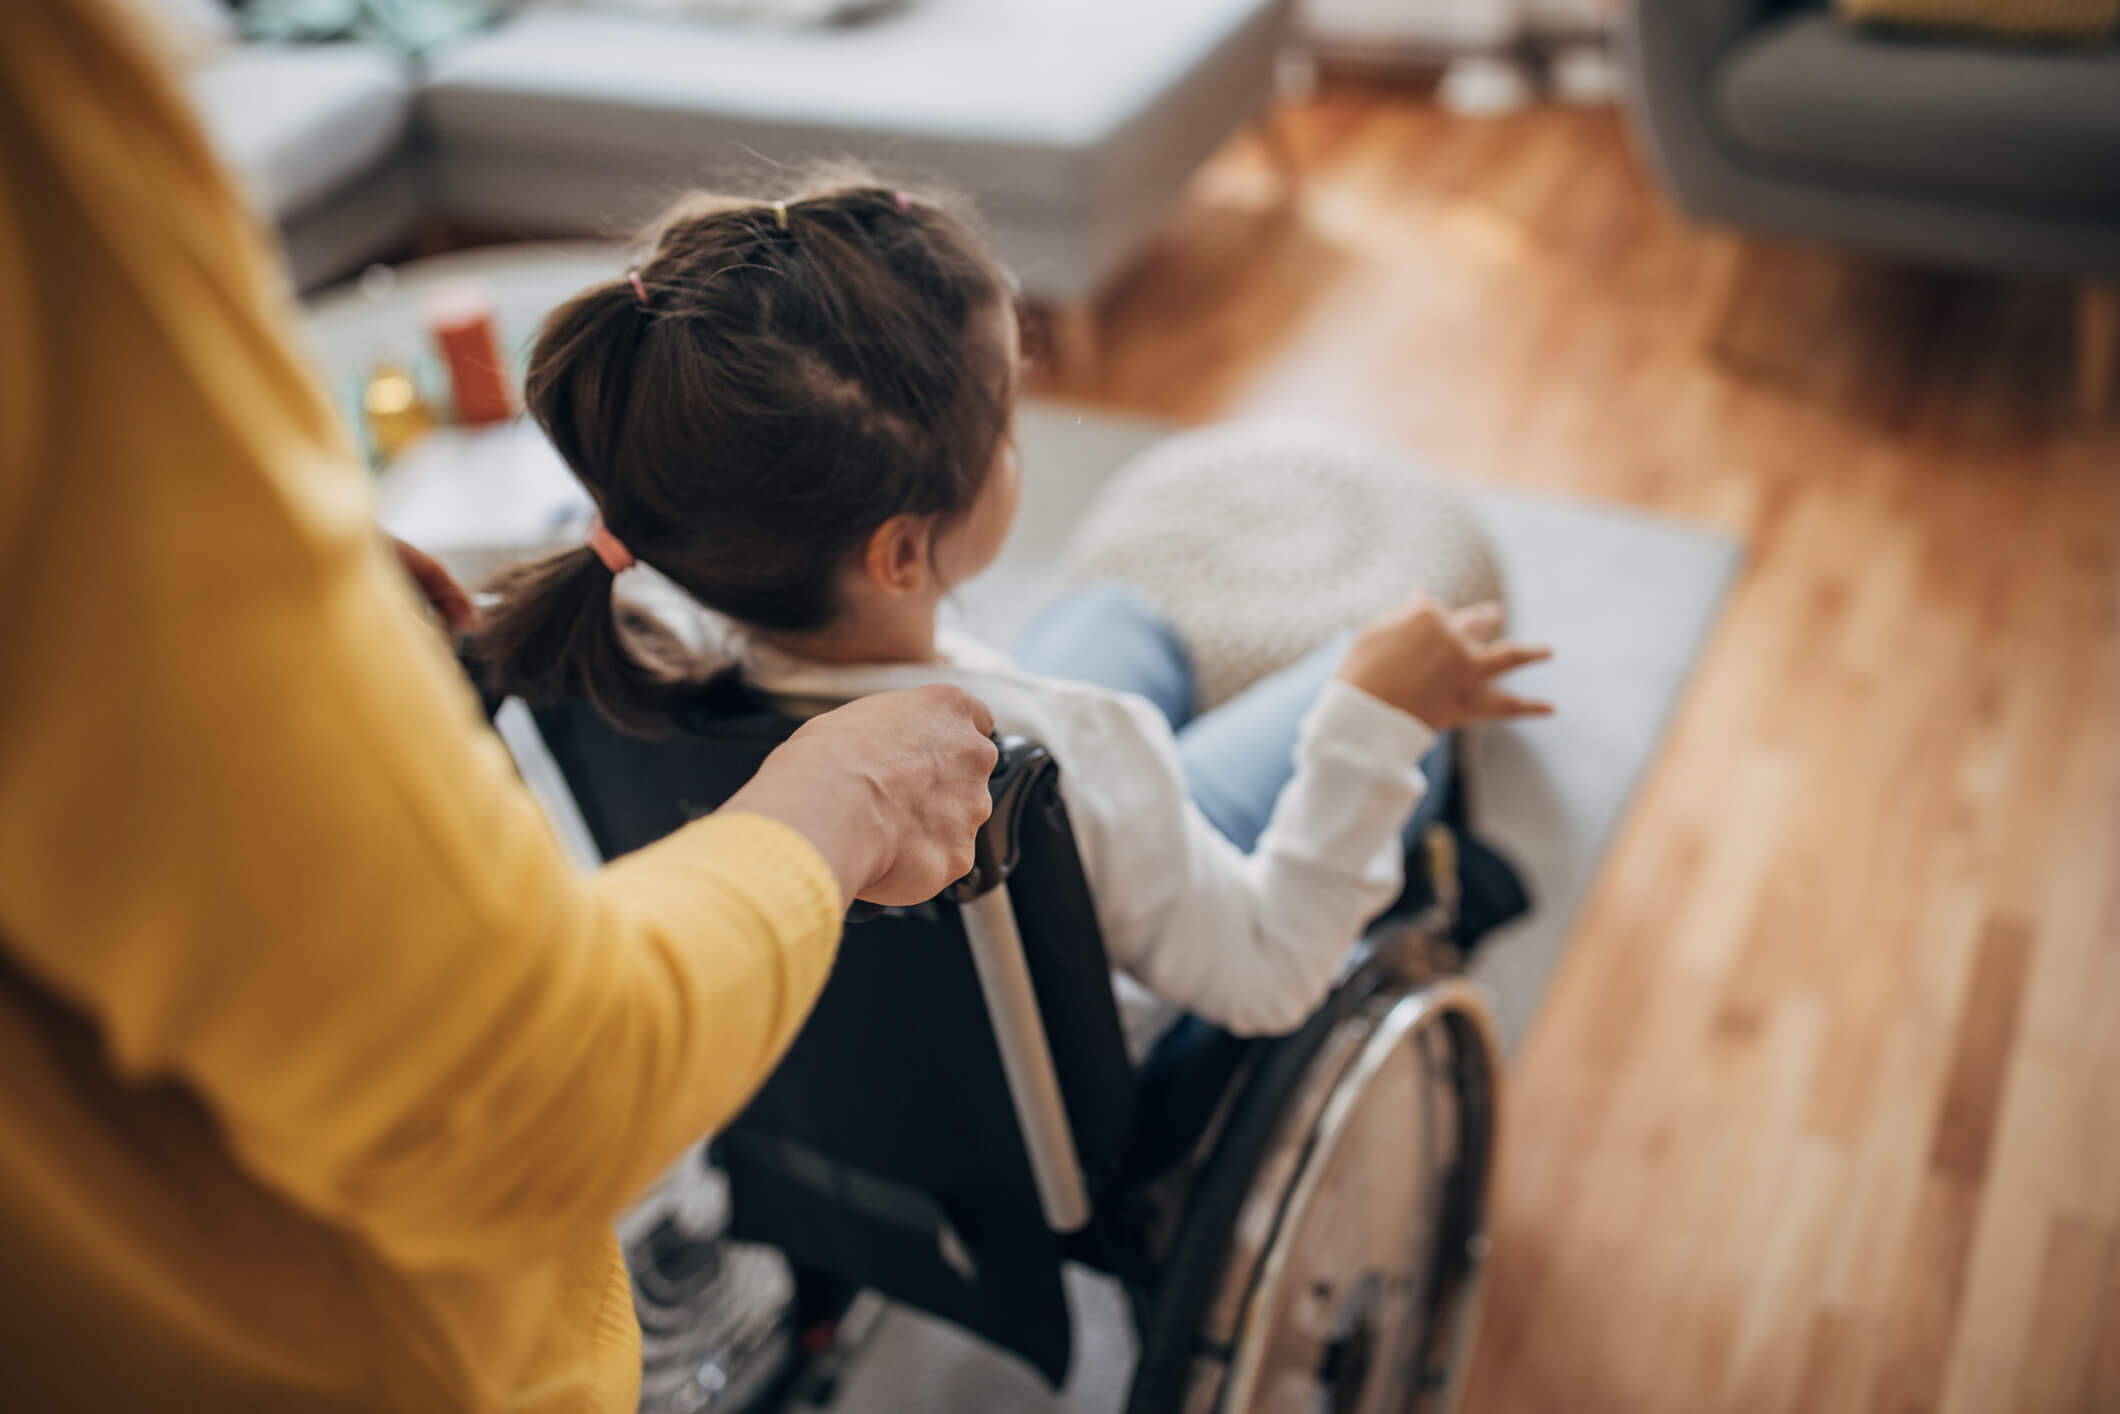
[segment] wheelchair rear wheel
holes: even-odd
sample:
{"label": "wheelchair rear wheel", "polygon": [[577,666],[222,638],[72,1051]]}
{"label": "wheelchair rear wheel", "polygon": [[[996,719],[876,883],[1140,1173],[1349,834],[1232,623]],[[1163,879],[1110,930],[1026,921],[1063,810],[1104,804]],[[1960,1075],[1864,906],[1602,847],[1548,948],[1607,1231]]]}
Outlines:
{"label": "wheelchair rear wheel", "polygon": [[[1165,1378],[1161,1391],[1137,1384],[1130,1410],[1161,1408],[1199,1414],[1390,1414],[1450,1410],[1477,1320],[1484,1252],[1486,1197],[1495,1135],[1498,1053],[1484,996],[1466,981],[1449,977],[1417,988],[1389,983],[1376,987],[1310,1040],[1292,1083],[1282,1090],[1270,1140],[1214,1182],[1246,1180],[1225,1240],[1213,1244],[1217,1268],[1184,1336],[1166,1322],[1161,1335],[1189,1346],[1181,1380]],[[1142,1364],[1175,1371],[1175,1350]],[[1197,1243],[1178,1258],[1199,1264],[1209,1250]]]}

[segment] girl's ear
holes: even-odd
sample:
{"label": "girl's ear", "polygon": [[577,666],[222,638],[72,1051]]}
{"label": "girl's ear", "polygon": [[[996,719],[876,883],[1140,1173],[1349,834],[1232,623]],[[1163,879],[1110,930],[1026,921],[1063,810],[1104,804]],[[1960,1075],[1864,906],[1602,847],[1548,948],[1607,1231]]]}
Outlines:
{"label": "girl's ear", "polygon": [[931,575],[933,523],[931,517],[906,513],[891,518],[872,532],[863,559],[864,575],[875,589],[894,597],[917,593],[926,588]]}

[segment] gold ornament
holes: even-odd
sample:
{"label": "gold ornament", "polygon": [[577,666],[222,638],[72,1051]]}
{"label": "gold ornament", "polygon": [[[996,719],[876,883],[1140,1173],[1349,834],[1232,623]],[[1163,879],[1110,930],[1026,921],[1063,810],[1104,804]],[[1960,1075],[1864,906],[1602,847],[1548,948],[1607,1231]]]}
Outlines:
{"label": "gold ornament", "polygon": [[378,365],[363,390],[362,405],[370,442],[379,461],[388,463],[434,428],[437,420],[412,377],[403,369],[390,365]]}

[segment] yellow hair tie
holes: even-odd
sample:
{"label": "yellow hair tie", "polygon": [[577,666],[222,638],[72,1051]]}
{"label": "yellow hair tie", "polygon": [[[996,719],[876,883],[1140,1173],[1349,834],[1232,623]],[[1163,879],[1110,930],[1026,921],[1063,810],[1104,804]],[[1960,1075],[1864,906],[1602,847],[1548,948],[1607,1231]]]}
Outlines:
{"label": "yellow hair tie", "polygon": [[785,202],[776,200],[771,203],[779,230],[786,231],[790,229],[788,208]]}

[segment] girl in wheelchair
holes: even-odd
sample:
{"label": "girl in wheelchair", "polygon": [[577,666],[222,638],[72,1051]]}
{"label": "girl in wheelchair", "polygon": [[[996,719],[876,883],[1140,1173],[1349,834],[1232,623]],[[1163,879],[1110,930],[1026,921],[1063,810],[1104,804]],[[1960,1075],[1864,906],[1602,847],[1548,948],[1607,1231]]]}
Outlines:
{"label": "girl in wheelchair", "polygon": [[[639,267],[576,297],[548,319],[530,357],[525,402],[600,508],[588,542],[506,575],[480,644],[495,690],[538,702],[585,695],[617,726],[656,735],[689,684],[728,667],[792,710],[919,683],[953,682],[988,702],[1001,732],[1035,738],[1053,753],[1110,960],[1156,999],[1125,995],[1129,1044],[1139,1058],[1178,1007],[1240,1035],[1276,1034],[1297,1027],[1327,993],[1352,941],[1402,890],[1407,836],[1440,794],[1431,778],[1448,766],[1438,735],[1467,723],[1548,711],[1495,685],[1545,650],[1497,640],[1497,606],[1450,613],[1425,600],[1317,652],[1212,711],[1196,715],[1182,646],[1143,601],[1113,586],[1089,589],[1052,606],[1011,657],[936,623],[945,595],[994,561],[1017,510],[1019,474],[1011,427],[1021,368],[1012,284],[948,202],[855,181],[817,187],[782,203],[695,196],[662,220]],[[659,595],[643,565],[684,593]]]}

